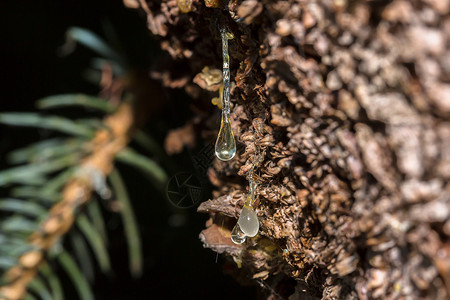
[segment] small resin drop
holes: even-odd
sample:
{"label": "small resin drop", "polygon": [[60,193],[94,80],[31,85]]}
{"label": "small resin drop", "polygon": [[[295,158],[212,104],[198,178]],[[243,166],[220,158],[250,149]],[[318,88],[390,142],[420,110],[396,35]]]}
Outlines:
{"label": "small resin drop", "polygon": [[235,155],[236,151],[236,145],[234,136],[229,119],[223,116],[220,129],[216,142],[215,147],[215,151],[216,155],[220,160],[224,161],[228,161],[232,159]]}
{"label": "small resin drop", "polygon": [[258,233],[259,229],[259,221],[257,216],[252,206],[246,205],[244,205],[239,218],[238,223],[241,229],[247,236],[252,237],[253,237]]}
{"label": "small resin drop", "polygon": [[236,223],[231,233],[231,240],[236,244],[241,244],[246,241],[246,236],[245,234],[240,228],[238,223]]}
{"label": "small resin drop", "polygon": [[182,13],[188,13],[192,11],[192,0],[177,0],[177,4],[179,9]]}

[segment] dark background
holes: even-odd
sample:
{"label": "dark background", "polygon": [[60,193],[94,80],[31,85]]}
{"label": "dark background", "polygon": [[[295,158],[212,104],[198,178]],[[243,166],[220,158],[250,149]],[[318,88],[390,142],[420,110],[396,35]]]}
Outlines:
{"label": "dark background", "polygon": [[[95,95],[99,88],[85,81],[82,75],[94,53],[80,45],[71,56],[61,57],[57,49],[64,43],[66,30],[72,26],[87,28],[104,37],[106,23],[111,24],[120,41],[120,45],[136,67],[146,70],[159,58],[165,55],[159,51],[157,42],[153,41],[146,27],[145,17],[137,11],[125,8],[121,1],[98,0],[94,1],[0,1],[0,80],[1,84],[0,111],[34,111],[34,100],[45,96],[63,93],[83,93]],[[98,299],[231,299],[250,299],[255,296],[253,288],[240,286],[231,276],[225,274],[227,269],[234,269],[234,264],[219,256],[218,261],[214,252],[203,248],[198,236],[208,216],[197,214],[196,209],[180,210],[173,207],[162,195],[152,188],[147,179],[134,170],[118,165],[124,175],[142,235],[144,259],[144,273],[141,279],[133,280],[129,273],[126,243],[119,215],[105,211],[111,244],[109,248],[114,274],[108,276],[100,274],[97,267],[93,288]],[[164,110],[165,114],[147,124],[146,130],[161,142],[169,129],[183,124],[183,119],[189,116],[187,107],[191,100],[176,91],[178,104]],[[5,155],[10,150],[44,137],[49,133],[30,129],[0,126],[0,168],[6,168]],[[179,171],[194,172],[191,160],[192,152],[178,155],[172,158]],[[60,272],[67,299],[77,299],[77,294],[64,273]],[[206,188],[204,199],[208,198],[210,189]],[[71,112],[63,111],[66,116],[71,116]]]}

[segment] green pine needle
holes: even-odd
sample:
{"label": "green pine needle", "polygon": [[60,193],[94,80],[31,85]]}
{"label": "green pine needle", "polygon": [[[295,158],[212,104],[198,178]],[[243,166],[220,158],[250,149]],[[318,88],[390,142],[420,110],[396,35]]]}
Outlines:
{"label": "green pine needle", "polygon": [[133,211],[127,191],[119,172],[117,170],[113,170],[109,177],[117,199],[121,205],[121,214],[124,226],[125,233],[127,240],[129,255],[130,266],[130,270],[131,274],[135,277],[139,277],[142,273],[142,247],[137,225]]}
{"label": "green pine needle", "polygon": [[50,109],[63,107],[74,106],[81,106],[90,109],[96,109],[102,111],[106,113],[114,113],[115,108],[112,104],[103,99],[83,94],[64,94],[62,95],[58,95],[46,97],[37,101],[37,107],[40,109]]}
{"label": "green pine needle", "polygon": [[96,257],[102,272],[107,273],[111,271],[109,255],[106,249],[106,246],[100,234],[89,220],[85,215],[82,214],[77,217],[76,222],[77,226],[86,238],[90,245]]}
{"label": "green pine needle", "polygon": [[75,288],[78,292],[80,299],[87,300],[94,300],[94,296],[90,287],[89,284],[73,259],[65,250],[57,256],[57,260],[66,272],[71,279],[73,283]]}
{"label": "green pine needle", "polygon": [[88,126],[73,121],[66,118],[55,116],[45,116],[35,113],[0,113],[0,122],[7,125],[20,126],[25,126],[46,129],[54,130],[60,132],[72,135],[79,136],[87,138],[92,138],[95,132]]}

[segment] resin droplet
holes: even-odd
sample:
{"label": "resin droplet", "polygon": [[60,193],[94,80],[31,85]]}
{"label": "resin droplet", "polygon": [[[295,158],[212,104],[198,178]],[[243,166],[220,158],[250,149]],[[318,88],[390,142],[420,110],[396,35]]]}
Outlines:
{"label": "resin droplet", "polygon": [[225,118],[222,118],[221,126],[216,142],[215,147],[215,151],[216,155],[220,160],[225,161],[231,160],[235,156],[236,150],[236,145],[234,136],[229,119]]}
{"label": "resin droplet", "polygon": [[236,244],[241,244],[246,241],[246,236],[239,226],[238,222],[234,227],[231,233],[231,240]]}
{"label": "resin droplet", "polygon": [[239,218],[238,223],[241,229],[247,236],[252,237],[256,236],[259,230],[259,221],[257,216],[252,206],[246,205],[244,205]]}

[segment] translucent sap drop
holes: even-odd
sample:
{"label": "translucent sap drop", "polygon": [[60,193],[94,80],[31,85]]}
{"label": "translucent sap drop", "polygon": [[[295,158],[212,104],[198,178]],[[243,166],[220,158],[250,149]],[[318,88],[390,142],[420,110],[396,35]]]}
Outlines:
{"label": "translucent sap drop", "polygon": [[238,223],[241,229],[247,236],[252,237],[253,237],[258,233],[259,229],[259,221],[257,216],[252,206],[246,205],[244,205],[239,218]]}
{"label": "translucent sap drop", "polygon": [[246,236],[239,226],[238,222],[234,227],[231,233],[231,240],[236,244],[241,244],[246,241]]}
{"label": "translucent sap drop", "polygon": [[229,119],[223,116],[220,129],[216,142],[215,147],[215,151],[216,155],[220,160],[224,161],[228,161],[232,159],[235,155],[236,151],[236,145],[234,136]]}

